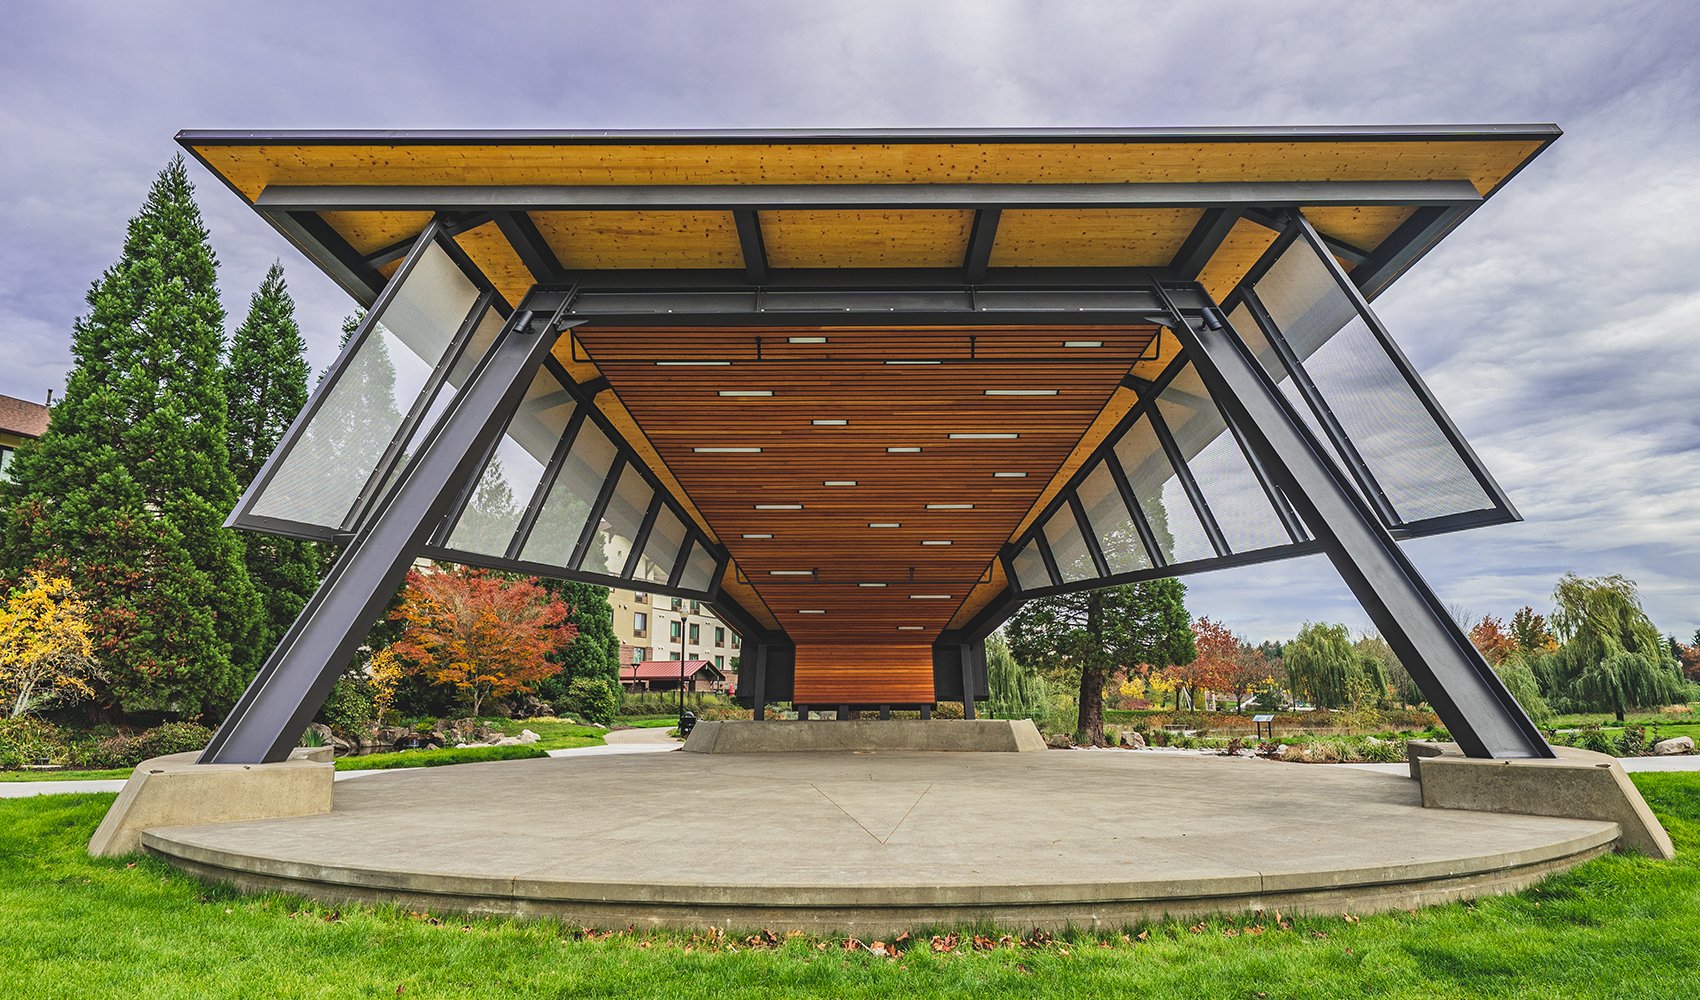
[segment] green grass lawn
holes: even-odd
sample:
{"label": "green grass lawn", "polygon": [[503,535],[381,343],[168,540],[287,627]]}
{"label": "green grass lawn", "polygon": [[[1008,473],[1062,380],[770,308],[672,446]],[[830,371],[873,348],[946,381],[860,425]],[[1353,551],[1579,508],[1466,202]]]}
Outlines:
{"label": "green grass lawn", "polygon": [[1667,864],[1629,855],[1601,858],[1519,895],[1355,920],[1337,917],[1285,921],[1244,916],[1130,929],[1130,935],[1080,936],[934,954],[925,933],[898,944],[904,955],[887,960],[841,940],[782,936],[777,944],[674,934],[586,935],[550,922],[433,917],[390,908],[328,907],[279,896],[245,897],[191,880],[148,858],[90,860],[83,847],[113,795],[72,795],[0,802],[0,990],[17,997],[540,997],[915,996],[1279,998],[1682,998],[1695,996],[1700,979],[1700,774],[1648,774],[1634,778],[1679,845],[1678,859]]}
{"label": "green grass lawn", "polygon": [[34,770],[24,771],[0,771],[0,781],[11,782],[91,780],[127,779],[133,773],[133,767],[116,769],[79,771],[75,770],[41,771]]}
{"label": "green grass lawn", "polygon": [[531,745],[544,750],[574,748],[604,744],[605,730],[591,726],[574,724],[550,717],[541,717],[523,720],[500,719],[490,721],[491,725],[507,734],[516,736],[524,729],[529,729],[540,736],[539,742]]}

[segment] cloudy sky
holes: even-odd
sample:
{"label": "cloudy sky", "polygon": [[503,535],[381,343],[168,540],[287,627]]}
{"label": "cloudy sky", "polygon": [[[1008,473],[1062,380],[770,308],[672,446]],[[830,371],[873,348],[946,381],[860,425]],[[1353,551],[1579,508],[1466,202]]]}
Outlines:
{"label": "cloudy sky", "polygon": [[[1657,624],[1686,638],[1700,625],[1700,208],[1700,5],[1684,2],[1530,4],[1321,2],[852,2],[246,3],[6,4],[0,15],[7,51],[0,78],[0,392],[38,400],[64,383],[70,327],[89,284],[115,257],[125,225],[182,128],[596,128],[1124,126],[1558,122],[1567,135],[1378,301],[1377,309],[1522,511],[1526,522],[1411,543],[1408,550],[1446,602],[1478,614],[1544,606],[1560,573],[1622,573],[1637,581]],[[270,261],[284,260],[316,368],[330,362],[348,300],[227,191],[194,166],[234,325]],[[1368,623],[1325,560],[1314,558],[1191,577],[1189,605],[1255,639],[1289,635],[1306,619]]]}

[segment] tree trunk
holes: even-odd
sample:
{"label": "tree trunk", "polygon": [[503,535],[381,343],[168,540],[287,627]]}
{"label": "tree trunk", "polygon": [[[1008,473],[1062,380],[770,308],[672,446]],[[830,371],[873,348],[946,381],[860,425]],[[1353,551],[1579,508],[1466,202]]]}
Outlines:
{"label": "tree trunk", "polygon": [[1103,706],[1103,687],[1105,680],[1105,670],[1097,667],[1083,667],[1078,705],[1077,739],[1081,745],[1100,746],[1105,745],[1102,710]]}

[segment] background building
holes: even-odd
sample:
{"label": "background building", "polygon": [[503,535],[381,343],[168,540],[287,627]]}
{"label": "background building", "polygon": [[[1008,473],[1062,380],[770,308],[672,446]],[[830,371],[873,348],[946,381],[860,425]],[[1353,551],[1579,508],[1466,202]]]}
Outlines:
{"label": "background building", "polygon": [[622,645],[622,674],[630,665],[648,660],[681,660],[681,632],[685,637],[682,656],[686,659],[706,661],[726,675],[734,690],[742,638],[699,601],[612,588],[610,595],[615,631]]}
{"label": "background building", "polygon": [[8,477],[7,469],[17,448],[25,440],[39,438],[46,430],[51,412],[49,406],[5,395],[0,395],[0,481]]}

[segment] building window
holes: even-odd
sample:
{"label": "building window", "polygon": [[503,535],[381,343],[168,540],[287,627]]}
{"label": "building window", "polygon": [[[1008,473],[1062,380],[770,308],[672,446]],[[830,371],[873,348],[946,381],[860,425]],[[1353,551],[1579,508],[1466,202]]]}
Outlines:
{"label": "building window", "polygon": [[731,644],[733,649],[737,649],[741,648],[741,638],[738,634],[734,633],[731,638]]}
{"label": "building window", "polygon": [[648,617],[646,613],[640,612],[633,613],[633,631],[636,636],[645,636],[647,632]]}
{"label": "building window", "polygon": [[700,603],[695,600],[690,601],[689,610],[692,614],[700,613]]}
{"label": "building window", "polygon": [[0,482],[7,481],[10,477],[8,468],[12,461],[14,455],[15,449],[11,447],[4,446],[0,446]]}
{"label": "building window", "polygon": [[634,602],[647,605],[649,602],[649,594],[641,592],[634,592]]}
{"label": "building window", "polygon": [[672,610],[680,610],[682,606],[682,599],[678,597],[673,597],[671,600],[671,606]]}
{"label": "building window", "polygon": [[725,644],[725,629],[722,627],[716,627],[714,630],[714,644],[718,647],[723,647]]}
{"label": "building window", "polygon": [[674,620],[669,623],[669,637],[675,640],[679,639],[681,635],[681,621]]}
{"label": "building window", "polygon": [[696,644],[700,644],[700,625],[696,623],[692,623],[689,630],[691,643]]}
{"label": "building window", "polygon": [[724,655],[715,655],[715,663],[717,668],[724,669]]}
{"label": "building window", "polygon": [[681,656],[680,652],[676,651],[672,651],[669,658],[673,661],[677,661],[681,660]]}

